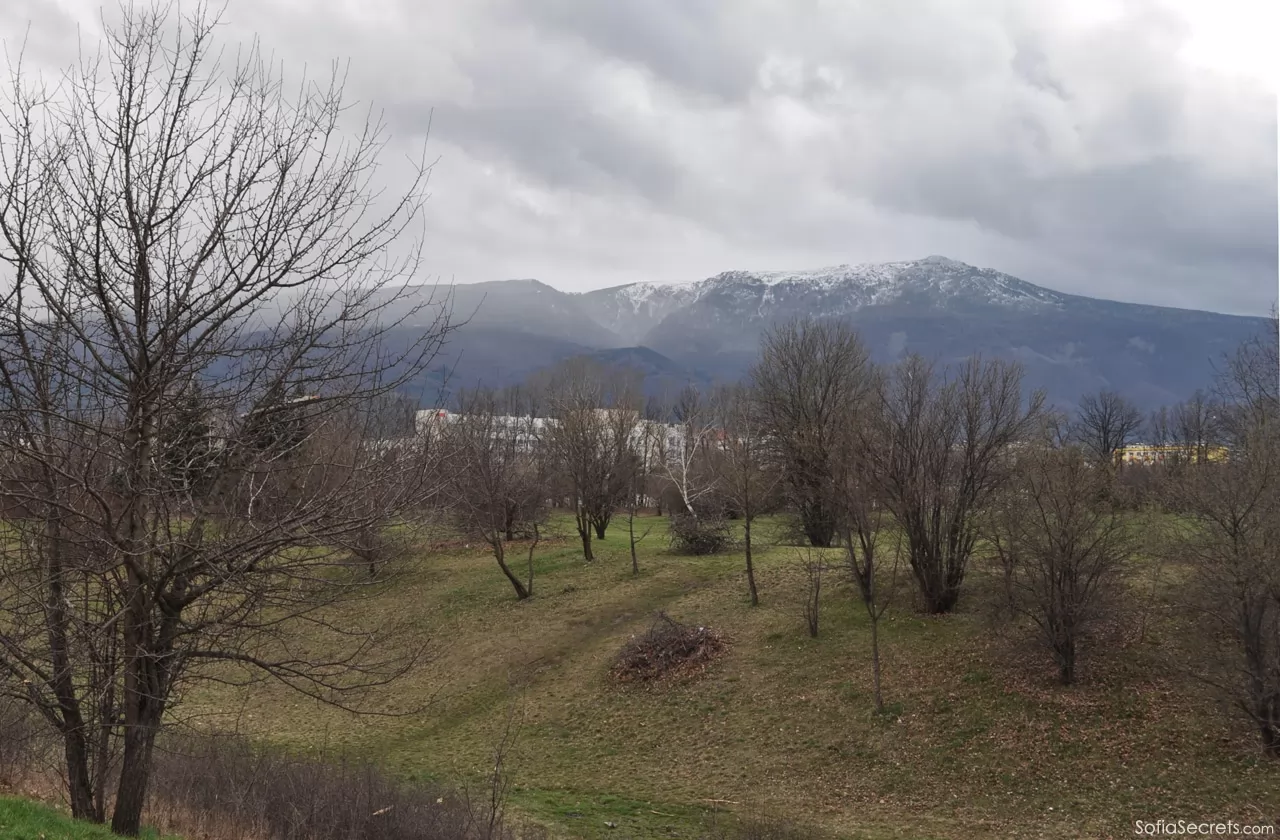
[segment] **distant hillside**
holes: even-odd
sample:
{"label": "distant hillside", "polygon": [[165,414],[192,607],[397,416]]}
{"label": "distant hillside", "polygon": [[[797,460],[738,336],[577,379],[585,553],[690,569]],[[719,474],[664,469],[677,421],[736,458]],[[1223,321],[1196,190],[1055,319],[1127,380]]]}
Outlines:
{"label": "distant hillside", "polygon": [[634,284],[578,294],[563,293],[539,281],[521,280],[457,286],[454,290],[454,316],[472,319],[452,340],[441,361],[454,367],[454,387],[483,381],[504,385],[568,356],[584,353],[632,363],[659,377],[663,390],[676,381],[734,380],[742,376],[756,356],[761,335],[771,324],[802,316],[840,318],[857,327],[879,361],[890,361],[909,351],[951,362],[976,354],[1022,362],[1030,385],[1046,388],[1052,401],[1068,407],[1083,393],[1103,387],[1118,388],[1145,409],[1182,400],[1212,379],[1216,360],[1263,327],[1263,319],[1101,300],[1057,292],[996,271],[932,255],[920,260],[786,272],[729,271],[701,281],[676,285]]}

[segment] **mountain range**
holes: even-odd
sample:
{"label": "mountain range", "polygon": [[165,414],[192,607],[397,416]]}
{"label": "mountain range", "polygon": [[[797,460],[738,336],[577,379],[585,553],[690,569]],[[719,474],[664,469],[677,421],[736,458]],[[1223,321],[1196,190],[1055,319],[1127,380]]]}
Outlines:
{"label": "mountain range", "polygon": [[447,370],[447,392],[481,383],[494,386],[512,385],[565,358],[584,355],[641,369],[650,393],[670,392],[691,381],[703,384],[740,379],[755,360],[762,334],[773,324],[802,316],[843,319],[857,329],[878,361],[889,362],[907,352],[917,352],[947,365],[975,354],[1022,362],[1029,386],[1045,388],[1051,402],[1068,409],[1084,394],[1106,386],[1120,391],[1145,410],[1180,401],[1211,382],[1217,360],[1263,327],[1265,319],[1096,299],[1054,291],[988,268],[978,268],[939,255],[917,260],[831,267],[805,271],[728,271],[700,281],[678,284],[638,283],[580,293],[565,293],[537,280],[511,280],[458,285],[451,290],[454,319],[466,322],[450,338],[428,381],[421,382],[422,400],[433,402]]}

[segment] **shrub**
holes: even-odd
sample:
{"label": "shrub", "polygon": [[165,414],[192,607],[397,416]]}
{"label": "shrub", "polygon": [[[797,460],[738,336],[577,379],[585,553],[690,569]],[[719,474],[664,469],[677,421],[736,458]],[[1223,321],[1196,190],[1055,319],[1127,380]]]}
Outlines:
{"label": "shrub", "polygon": [[162,827],[192,835],[194,827],[210,836],[251,836],[271,840],[510,840],[534,835],[514,831],[504,824],[501,801],[494,801],[486,789],[478,801],[434,785],[403,782],[366,763],[291,755],[276,749],[255,745],[237,736],[194,735],[170,736],[156,751],[155,780],[147,817]]}
{"label": "shrub", "polygon": [[725,639],[711,628],[683,624],[660,612],[649,630],[641,636],[631,638],[620,652],[611,672],[614,679],[625,682],[632,681],[648,682],[666,677],[701,673],[726,647]]}
{"label": "shrub", "polygon": [[733,534],[726,520],[719,517],[704,516],[700,518],[685,514],[676,514],[671,517],[670,526],[670,544],[673,551],[685,555],[702,556],[716,554],[727,550],[733,543]]}

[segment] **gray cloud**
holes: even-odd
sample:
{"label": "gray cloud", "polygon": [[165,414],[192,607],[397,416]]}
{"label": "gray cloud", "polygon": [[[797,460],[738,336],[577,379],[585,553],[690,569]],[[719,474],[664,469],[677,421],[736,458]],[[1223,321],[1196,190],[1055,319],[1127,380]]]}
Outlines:
{"label": "gray cloud", "polygon": [[[1117,0],[1117,16],[1086,27],[1063,20],[1065,5],[1031,0],[840,2],[833,0],[692,0],[676,3],[576,0],[392,0],[356,5],[333,0],[307,4],[305,15],[285,0],[231,0],[225,15],[232,40],[257,33],[288,68],[350,58],[350,92],[384,108],[395,140],[387,176],[394,182],[400,153],[420,143],[431,115],[430,149],[440,156],[427,218],[430,268],[460,282],[534,276],[564,289],[581,289],[639,280],[682,281],[733,268],[789,268],[945,254],[1075,293],[1238,312],[1263,312],[1276,297],[1276,113],[1274,92],[1264,84],[1195,67],[1180,58],[1188,26],[1153,0]],[[0,21],[39,17],[46,41],[70,25],[33,0]]]}

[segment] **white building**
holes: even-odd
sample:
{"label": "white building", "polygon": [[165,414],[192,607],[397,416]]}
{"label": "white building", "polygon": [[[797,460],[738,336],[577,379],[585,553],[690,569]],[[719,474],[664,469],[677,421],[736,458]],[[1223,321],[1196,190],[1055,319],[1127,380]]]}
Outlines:
{"label": "white building", "polygon": [[[685,431],[679,424],[665,424],[638,418],[629,435],[630,448],[637,453],[645,453],[652,461],[665,453],[668,459],[678,459],[683,446]],[[499,428],[516,430],[518,447],[523,451],[531,451],[537,439],[556,421],[550,418],[518,416],[500,416],[493,419]],[[419,435],[433,435],[449,424],[457,422],[464,417],[444,409],[435,408],[416,411],[415,428]],[[607,413],[610,409],[596,409]]]}

